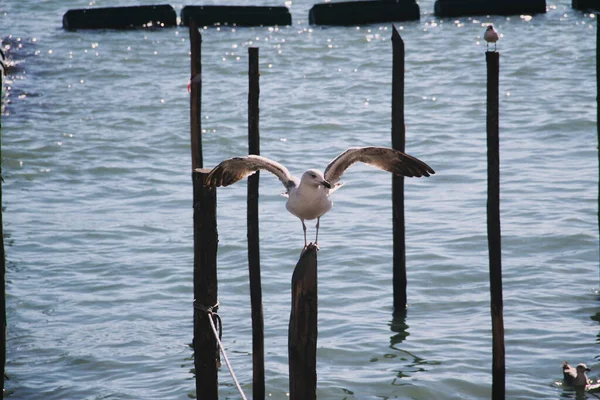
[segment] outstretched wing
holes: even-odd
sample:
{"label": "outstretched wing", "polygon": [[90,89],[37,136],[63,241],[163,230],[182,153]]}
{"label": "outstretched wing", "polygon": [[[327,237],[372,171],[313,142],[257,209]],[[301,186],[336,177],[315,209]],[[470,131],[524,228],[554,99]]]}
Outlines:
{"label": "outstretched wing", "polygon": [[572,385],[574,381],[577,376],[577,370],[573,367],[571,367],[566,360],[563,364],[563,374],[564,382],[568,385]]}
{"label": "outstretched wing", "polygon": [[383,147],[360,147],[358,148],[350,148],[331,161],[325,170],[324,176],[327,181],[333,185],[337,183],[347,168],[357,162],[361,162],[372,165],[378,168],[392,173],[398,175],[409,177],[416,177],[429,176],[436,172],[425,163],[416,158],[395,149]]}
{"label": "outstretched wing", "polygon": [[210,172],[205,182],[205,186],[217,187],[230,185],[262,169],[270,172],[277,176],[284,186],[287,192],[292,187],[297,186],[297,179],[291,175],[286,167],[279,163],[262,156],[252,155],[231,158],[223,161]]}

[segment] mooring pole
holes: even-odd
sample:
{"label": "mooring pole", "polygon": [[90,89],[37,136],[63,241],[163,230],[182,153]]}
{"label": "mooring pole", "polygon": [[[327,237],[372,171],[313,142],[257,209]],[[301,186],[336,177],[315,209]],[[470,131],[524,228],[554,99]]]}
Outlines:
{"label": "mooring pole", "polygon": [[[407,303],[406,249],[405,244],[404,190],[404,177],[393,175],[392,180],[393,226],[393,280],[394,312],[402,312],[406,309]],[[404,92],[405,49],[403,41],[396,27],[393,26],[392,38],[393,56],[392,101],[392,148],[405,152]]]}
{"label": "mooring pole", "polygon": [[190,90],[190,109],[191,137],[192,169],[203,168],[202,142],[201,135],[201,101],[202,79],[201,54],[201,49],[202,37],[194,20],[190,19],[189,30],[191,53],[191,67]]}
{"label": "mooring pole", "polygon": [[[2,167],[0,161],[0,272],[1,276],[0,301],[0,308],[3,314],[2,323],[0,334],[0,378],[1,382],[0,395],[0,400],[3,399],[5,383],[4,377],[5,373],[6,351],[6,337],[7,339],[6,322],[6,259],[4,243],[2,208]],[[2,104],[3,78],[4,70],[0,69],[0,115],[1,113]],[[0,118],[0,160],[2,159],[1,138],[1,115]]]}
{"label": "mooring pole", "polygon": [[311,243],[302,253],[292,276],[292,305],[290,318],[288,343],[289,363],[290,400],[315,400],[317,383],[316,364],[317,329],[317,307],[318,303],[317,284],[317,247]]}
{"label": "mooring pole", "polygon": [[210,169],[195,169],[193,173],[194,207],[194,272],[193,276],[194,290],[194,356],[196,387],[196,399],[218,400],[218,370],[219,350],[217,341],[208,318],[212,318],[211,313],[216,312],[218,308],[217,286],[217,251],[218,239],[216,217],[216,189],[203,186]]}
{"label": "mooring pole", "polygon": [[204,181],[210,170],[203,169],[201,129],[201,90],[202,86],[201,71],[201,35],[194,21],[190,20],[189,28],[191,55],[190,106],[192,175],[193,187],[193,213],[194,267],[193,275],[194,297],[194,337],[193,341],[196,388],[196,399],[218,400],[218,375],[219,351],[218,344],[209,320],[218,309],[217,284],[217,251],[218,239],[216,217],[216,188],[204,187]]}
{"label": "mooring pole", "polygon": [[[597,21],[600,16],[600,14],[596,14],[596,105],[596,129],[598,129],[597,139],[596,144],[596,148],[598,152],[598,219],[598,228],[600,231],[600,47],[600,22]],[[600,241],[598,241],[598,245],[600,246]]]}
{"label": "mooring pole", "polygon": [[[259,191],[259,171],[248,178],[247,217],[248,254],[251,306],[253,353],[253,400],[265,399],[264,356],[264,321],[262,305],[262,297],[259,244],[259,211],[258,207]],[[248,128],[249,154],[260,155],[259,126],[259,49],[251,46],[248,50],[249,56],[249,84],[248,107]]]}
{"label": "mooring pole", "polygon": [[487,143],[488,177],[487,222],[488,234],[491,307],[493,351],[492,379],[492,400],[505,399],[505,357],[503,308],[501,253],[500,200],[499,136],[499,52],[486,51],[487,73]]}

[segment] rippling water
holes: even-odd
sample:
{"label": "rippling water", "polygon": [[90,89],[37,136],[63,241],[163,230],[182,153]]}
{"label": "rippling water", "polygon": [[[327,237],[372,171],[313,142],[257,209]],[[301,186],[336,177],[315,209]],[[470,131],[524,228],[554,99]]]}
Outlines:
{"label": "rippling water", "polygon": [[[407,255],[409,308],[405,319],[392,320],[390,176],[360,165],[345,174],[346,186],[335,194],[335,209],[322,220],[319,260],[318,398],[323,399],[489,399],[491,380],[491,330],[486,229],[485,44],[481,43],[484,25],[492,21],[500,32],[501,201],[508,399],[573,398],[577,395],[558,386],[562,361],[586,362],[595,378],[600,378],[598,284],[598,173],[595,71],[595,17],[570,9],[570,0],[550,1],[547,15],[442,19],[432,16],[434,0],[421,1],[421,21],[398,24],[406,44],[406,99],[407,151],[429,163],[437,172],[433,178],[406,180]],[[192,221],[189,134],[189,46],[187,29],[72,32],[61,30],[61,19],[66,9],[88,7],[88,1],[9,2],[0,5],[0,34],[15,63],[6,81],[8,101],[2,116],[4,215],[8,264],[7,278],[8,318],[7,390],[14,399],[180,399],[194,396],[192,350]],[[261,154],[286,163],[293,173],[324,165],[348,146],[390,145],[391,24],[341,28],[308,26],[309,1],[289,2],[294,26],[274,28],[209,28],[203,30],[203,117],[205,166],[247,152],[247,47],[261,48]],[[285,399],[288,385],[287,344],[291,275],[303,242],[300,221],[286,212],[278,180],[261,175],[261,246],[266,345],[266,388],[270,398]],[[226,349],[246,392],[251,393],[251,329],[245,242],[245,183],[219,191],[219,291]],[[220,374],[221,398],[239,397],[224,367]],[[131,5],[121,0],[108,5]]]}

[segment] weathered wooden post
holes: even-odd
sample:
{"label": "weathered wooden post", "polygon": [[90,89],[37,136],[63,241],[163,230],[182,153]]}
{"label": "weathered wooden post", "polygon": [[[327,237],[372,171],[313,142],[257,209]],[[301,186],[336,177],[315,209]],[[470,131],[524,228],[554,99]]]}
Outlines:
{"label": "weathered wooden post", "polygon": [[189,26],[189,31],[191,51],[191,67],[190,90],[190,110],[191,132],[192,160],[192,169],[203,168],[202,144],[201,135],[201,100],[202,78],[201,55],[201,49],[202,37],[193,19]]}
{"label": "weathered wooden post", "polygon": [[[2,167],[0,162],[0,271],[1,277],[0,286],[0,309],[3,315],[2,322],[0,329],[0,378],[1,382],[0,393],[0,400],[3,399],[5,383],[4,377],[5,375],[6,349],[7,328],[6,319],[6,259],[4,243],[2,208]],[[0,114],[1,112],[3,98],[2,96],[3,88],[3,76],[4,72],[3,68],[0,72]],[[2,159],[1,142],[1,115],[0,118],[0,160]]]}
{"label": "weathered wooden post", "polygon": [[206,169],[195,169],[192,174],[193,178],[194,226],[194,272],[193,276],[194,288],[194,356],[196,387],[196,399],[202,399],[213,400],[218,399],[218,370],[219,350],[217,341],[208,318],[212,318],[211,313],[217,311],[218,305],[217,288],[217,253],[218,239],[216,219],[216,188],[204,187],[204,181],[210,170]]}
{"label": "weathered wooden post", "polygon": [[[600,230],[600,46],[600,22],[597,21],[600,16],[600,14],[596,14],[596,105],[596,127],[598,130],[598,139],[596,143],[596,148],[598,151],[598,169],[599,173],[598,180],[598,227]],[[600,246],[600,241],[598,241],[598,245]]]}
{"label": "weathered wooden post", "polygon": [[[247,226],[249,273],[251,305],[253,352],[253,400],[265,399],[264,356],[264,321],[262,305],[262,297],[259,244],[259,212],[258,208],[259,190],[259,171],[248,178],[247,215]],[[249,84],[248,107],[248,128],[249,154],[260,155],[259,133],[259,49],[251,46],[248,50],[249,56]]]}
{"label": "weathered wooden post", "polygon": [[492,388],[492,399],[496,400],[505,399],[505,357],[503,309],[501,251],[500,204],[500,179],[499,156],[499,53],[495,51],[486,51],[487,73],[487,143],[488,177],[487,221],[488,235],[490,282],[493,355],[492,375],[493,379]]}
{"label": "weathered wooden post", "polygon": [[190,25],[191,67],[190,109],[191,125],[191,150],[193,193],[194,271],[193,275],[194,295],[194,337],[193,342],[196,385],[196,399],[218,400],[218,376],[219,350],[217,341],[208,318],[212,318],[211,313],[216,312],[218,308],[217,286],[217,254],[218,238],[216,218],[216,189],[205,187],[204,182],[210,170],[203,169],[201,131],[201,35],[194,23]]}
{"label": "weathered wooden post", "polygon": [[302,253],[293,273],[292,282],[292,303],[289,328],[289,338],[288,342],[289,362],[290,400],[312,400],[316,399],[317,376],[316,371],[317,321],[317,307],[318,303],[317,284],[317,247],[311,243]]}
{"label": "weathered wooden post", "polygon": [[[394,312],[403,312],[407,305],[407,293],[405,230],[404,205],[404,177],[393,175],[392,180],[393,226],[393,280]],[[392,101],[392,148],[405,152],[404,92],[405,49],[403,41],[396,27],[393,26],[392,38],[393,56]]]}

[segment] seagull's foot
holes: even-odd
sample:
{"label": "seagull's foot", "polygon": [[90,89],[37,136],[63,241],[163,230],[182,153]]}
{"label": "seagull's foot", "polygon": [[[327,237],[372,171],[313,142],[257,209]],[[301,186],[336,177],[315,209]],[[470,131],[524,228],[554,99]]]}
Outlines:
{"label": "seagull's foot", "polygon": [[317,251],[318,249],[319,251],[319,247],[317,243],[310,242],[308,245],[305,245],[304,250],[306,250],[311,247],[315,247]]}

